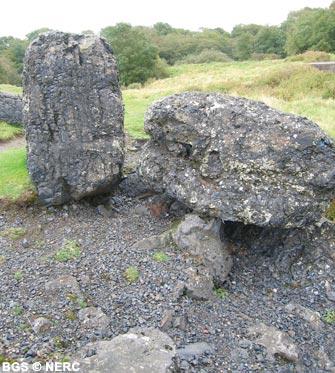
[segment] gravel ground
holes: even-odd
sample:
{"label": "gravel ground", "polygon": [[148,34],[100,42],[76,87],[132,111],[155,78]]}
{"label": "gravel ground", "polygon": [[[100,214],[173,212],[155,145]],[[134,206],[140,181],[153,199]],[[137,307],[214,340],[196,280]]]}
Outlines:
{"label": "gravel ground", "polygon": [[[102,208],[98,201],[76,203],[57,208],[35,206],[24,208],[12,208],[0,211],[0,357],[18,361],[23,360],[28,362],[63,358],[71,355],[89,342],[112,338],[136,326],[162,328],[175,342],[178,348],[194,342],[206,342],[212,346],[213,351],[178,362],[181,372],[322,372],[335,371],[335,325],[324,321],[327,310],[335,309],[335,295],[332,299],[331,291],[335,290],[335,272],[334,257],[312,257],[300,251],[267,250],[253,251],[242,248],[234,252],[234,266],[225,287],[227,294],[223,299],[217,297],[209,301],[197,301],[182,295],[178,290],[186,278],[185,271],[190,265],[187,255],[175,247],[168,247],[164,251],[170,258],[164,262],[154,261],[155,248],[148,250],[131,247],[140,240],[160,233],[172,226],[174,218],[167,213],[159,217],[150,213],[151,197],[132,199],[118,193],[110,202],[116,209],[111,212]],[[272,354],[249,330],[262,324],[285,332],[297,349],[299,356],[294,362]],[[100,308],[109,319],[108,326],[87,328],[80,318],[80,310],[91,306]],[[64,262],[55,259],[55,255],[69,241],[78,244],[80,251],[76,257]],[[139,279],[131,284],[125,279],[124,272],[131,265],[139,270]],[[50,282],[66,275],[69,288],[65,291],[54,286]],[[35,320],[44,317],[49,323],[46,328],[37,330]],[[293,302],[297,309],[287,307]]]}

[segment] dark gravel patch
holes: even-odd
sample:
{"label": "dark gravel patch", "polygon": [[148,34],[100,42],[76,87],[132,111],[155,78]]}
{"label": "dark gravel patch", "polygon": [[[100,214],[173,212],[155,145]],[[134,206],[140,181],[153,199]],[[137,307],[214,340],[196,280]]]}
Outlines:
{"label": "dark gravel patch", "polygon": [[[327,309],[335,308],[335,303],[326,297],[326,281],[335,286],[335,262],[328,257],[311,258],[300,251],[292,252],[279,251],[274,248],[261,252],[239,249],[234,256],[234,266],[226,286],[228,297],[204,302],[193,300],[178,294],[179,285],[186,279],[185,271],[190,265],[186,254],[174,247],[169,247],[164,250],[170,259],[162,263],[157,262],[151,257],[156,250],[132,249],[132,245],[143,238],[158,234],[169,228],[174,218],[167,215],[159,218],[152,216],[146,208],[151,199],[132,199],[119,195],[117,210],[110,218],[100,214],[98,208],[86,202],[56,208],[32,207],[2,211],[0,217],[0,295],[0,354],[15,360],[37,361],[54,359],[70,355],[89,342],[104,339],[109,339],[136,326],[160,328],[162,320],[169,313],[172,321],[163,329],[173,338],[178,348],[194,342],[206,342],[213,346],[214,352],[180,362],[180,372],[327,372],[335,362],[335,326],[321,321],[321,328],[317,329],[298,314],[291,314],[285,307],[288,303],[293,302],[323,315]],[[248,332],[249,328],[261,322],[285,332],[292,338],[299,351],[299,361],[295,363],[267,355],[266,348],[255,342]],[[79,309],[87,306],[99,307],[110,319],[110,326],[104,332],[83,329],[78,316]],[[73,276],[78,282],[81,294],[51,294],[44,288],[47,282],[63,275]],[[72,240],[79,244],[81,252],[80,256],[64,263],[56,261],[53,256],[64,244],[65,240]],[[31,324],[38,317],[45,317],[51,321],[51,328],[43,333],[33,332]],[[124,270],[133,265],[139,270],[140,276],[137,282],[130,284],[124,279]],[[26,233],[17,239],[1,237],[1,233],[12,227],[24,228]]]}

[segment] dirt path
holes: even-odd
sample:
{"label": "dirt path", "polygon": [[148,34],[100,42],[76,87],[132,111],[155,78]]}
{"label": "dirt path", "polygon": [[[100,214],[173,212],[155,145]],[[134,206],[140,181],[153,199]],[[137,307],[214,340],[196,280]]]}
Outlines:
{"label": "dirt path", "polygon": [[8,149],[13,148],[17,148],[25,146],[26,142],[25,143],[25,139],[22,135],[22,137],[18,137],[6,142],[0,142],[0,152],[2,152]]}

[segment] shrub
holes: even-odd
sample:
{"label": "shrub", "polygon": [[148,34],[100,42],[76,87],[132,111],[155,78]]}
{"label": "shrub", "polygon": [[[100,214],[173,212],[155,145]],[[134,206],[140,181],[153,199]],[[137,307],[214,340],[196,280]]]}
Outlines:
{"label": "shrub", "polygon": [[292,56],[288,57],[286,60],[294,62],[297,61],[309,62],[328,61],[331,59],[331,55],[329,53],[321,51],[306,51],[306,52]]}
{"label": "shrub", "polygon": [[0,83],[11,84],[20,85],[21,83],[21,77],[11,60],[5,56],[0,56]]}
{"label": "shrub", "polygon": [[254,53],[251,55],[251,59],[254,60],[258,61],[265,60],[273,60],[280,59],[280,56],[278,54],[272,53]]}
{"label": "shrub", "polygon": [[140,83],[132,83],[128,85],[127,89],[140,89],[142,88],[142,84]]}
{"label": "shrub", "polygon": [[144,32],[133,27],[129,24],[124,23],[120,23],[114,26],[104,28],[101,32],[101,34],[110,44],[115,54],[118,64],[120,75],[121,84],[127,86],[132,83],[145,83],[150,77],[159,78],[166,73],[163,62],[159,58],[158,53],[158,49],[154,43],[150,40]]}
{"label": "shrub", "polygon": [[191,54],[185,57],[177,62],[179,64],[198,64],[214,62],[228,62],[232,61],[232,59],[224,53],[218,50],[212,49],[204,49],[199,53]]}

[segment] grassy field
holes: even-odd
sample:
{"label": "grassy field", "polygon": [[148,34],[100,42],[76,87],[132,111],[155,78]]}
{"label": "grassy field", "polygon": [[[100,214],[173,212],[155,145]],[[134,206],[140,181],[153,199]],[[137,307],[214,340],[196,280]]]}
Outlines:
{"label": "grassy field", "polygon": [[32,188],[29,178],[26,166],[26,153],[24,148],[17,149],[9,149],[0,153],[0,199],[17,199],[24,193],[28,190]]}
{"label": "grassy field", "polygon": [[7,141],[12,139],[23,134],[23,130],[22,129],[20,126],[12,125],[2,121],[0,121],[0,142]]}
{"label": "grassy field", "polygon": [[218,92],[241,96],[262,101],[275,108],[308,117],[320,125],[330,136],[335,137],[335,74],[322,72],[302,62],[290,62],[281,60],[273,61],[254,61],[192,65],[182,65],[170,67],[170,78],[155,81],[140,89],[127,89],[123,93],[126,109],[126,127],[129,133],[136,137],[145,137],[143,130],[144,114],[149,104],[161,97],[179,92],[192,91]]}
{"label": "grassy field", "polygon": [[[152,102],[164,96],[179,92],[190,91],[213,91],[235,95],[263,101],[271,106],[281,110],[305,116],[319,124],[331,137],[335,138],[335,74],[318,71],[304,62],[292,62],[281,60],[273,61],[255,61],[220,63],[193,65],[179,65],[170,68],[170,78],[154,81],[139,89],[123,89],[123,96],[125,104],[125,124],[126,130],[132,137],[139,138],[147,137],[143,129],[145,111]],[[23,149],[0,152],[0,198],[16,198],[28,185],[25,163],[25,153]],[[5,91],[13,93],[21,93],[21,88],[7,85],[0,85],[0,91]]]}
{"label": "grassy field", "polygon": [[7,84],[0,84],[0,92],[12,93],[13,94],[21,94],[22,92],[22,88],[20,87],[14,86]]}

